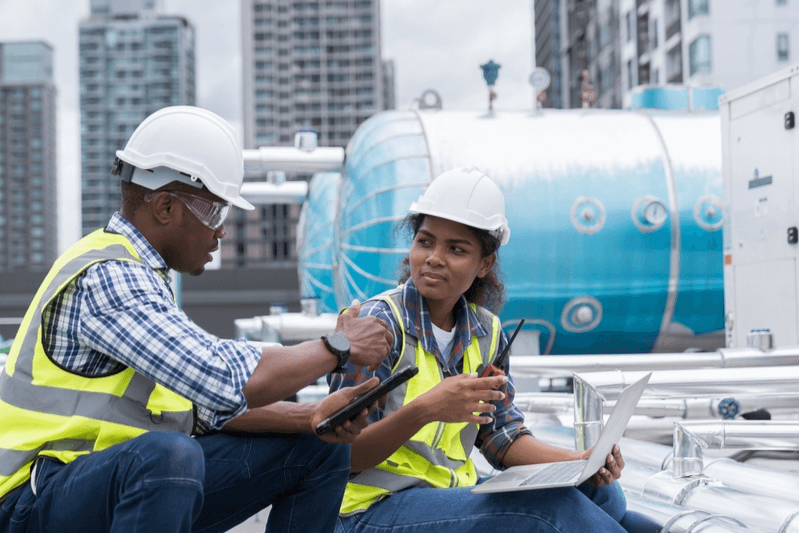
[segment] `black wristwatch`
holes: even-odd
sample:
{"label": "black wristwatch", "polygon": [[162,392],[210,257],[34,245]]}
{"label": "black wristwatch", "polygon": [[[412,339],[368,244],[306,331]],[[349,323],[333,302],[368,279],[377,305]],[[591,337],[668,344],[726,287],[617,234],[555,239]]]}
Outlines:
{"label": "black wristwatch", "polygon": [[321,337],[325,344],[326,348],[338,358],[338,364],[333,370],[333,372],[342,372],[344,366],[348,361],[350,354],[350,344],[347,338],[342,334],[336,331],[333,331],[326,334]]}

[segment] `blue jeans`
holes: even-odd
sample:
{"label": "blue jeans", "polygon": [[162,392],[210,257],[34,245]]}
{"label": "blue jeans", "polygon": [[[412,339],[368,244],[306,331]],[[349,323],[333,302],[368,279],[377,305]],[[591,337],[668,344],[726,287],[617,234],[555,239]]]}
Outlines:
{"label": "blue jeans", "polygon": [[617,482],[609,486],[598,489],[585,483],[577,487],[485,494],[472,494],[469,487],[446,489],[414,488],[401,491],[375,504],[366,511],[349,517],[339,517],[335,533],[414,533],[418,532],[455,533],[496,531],[501,532],[526,532],[623,533],[624,529],[619,524],[626,511],[626,502]]}
{"label": "blue jeans", "polygon": [[36,496],[28,483],[12,492],[0,508],[0,533],[49,533],[224,532],[272,504],[266,532],[329,532],[333,530],[349,471],[349,446],[328,444],[311,435],[275,435],[246,437],[217,434],[194,438],[175,433],[151,432],[100,452],[81,457],[66,465],[50,460],[39,459],[36,472]]}

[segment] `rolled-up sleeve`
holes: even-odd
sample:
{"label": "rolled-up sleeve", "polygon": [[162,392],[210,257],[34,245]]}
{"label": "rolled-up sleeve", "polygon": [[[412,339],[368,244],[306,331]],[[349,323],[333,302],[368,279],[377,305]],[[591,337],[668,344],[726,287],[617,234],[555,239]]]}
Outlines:
{"label": "rolled-up sleeve", "polygon": [[524,426],[524,417],[520,410],[512,403],[515,396],[515,387],[510,372],[510,362],[505,366],[509,377],[505,392],[505,400],[493,402],[497,409],[492,413],[493,419],[492,423],[481,425],[478,433],[477,444],[481,452],[492,467],[503,471],[506,467],[502,464],[502,460],[513,442],[523,435],[532,435],[531,431]]}
{"label": "rolled-up sleeve", "polygon": [[[358,367],[350,363],[345,365],[342,373],[334,373],[328,374],[327,379],[331,393],[346,387],[354,386],[368,380],[373,376],[377,376],[381,382],[391,376],[393,367],[399,358],[402,341],[402,331],[397,323],[391,310],[385,302],[372,300],[364,303],[358,316],[374,316],[387,324],[394,337],[392,346],[388,356],[383,361],[375,372],[370,372],[366,367]],[[375,423],[383,418],[383,410],[379,407],[369,414],[369,423]]]}
{"label": "rolled-up sleeve", "polygon": [[83,285],[86,300],[79,321],[81,341],[91,348],[109,356],[186,398],[213,415],[208,422],[213,430],[248,409],[242,390],[260,359],[260,351],[243,340],[224,340],[210,334],[198,326],[175,304],[167,284],[154,270],[138,264],[112,261],[91,267],[78,282]]}

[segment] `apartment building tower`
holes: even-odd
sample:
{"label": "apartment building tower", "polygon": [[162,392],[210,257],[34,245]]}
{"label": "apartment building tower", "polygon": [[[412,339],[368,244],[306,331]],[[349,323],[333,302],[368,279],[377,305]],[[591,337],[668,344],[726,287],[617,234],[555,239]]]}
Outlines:
{"label": "apartment building tower", "polygon": [[635,87],[651,85],[681,84],[695,87],[710,86],[731,90],[786,67],[799,59],[799,0],[534,0],[536,32],[535,52],[537,63],[553,72],[553,82],[560,77],[560,98],[550,98],[545,106],[569,108],[582,106],[582,74],[587,71],[597,97],[594,107],[630,108]]}
{"label": "apartment building tower", "polygon": [[46,270],[57,257],[58,220],[56,170],[56,90],[53,80],[53,49],[49,44],[40,41],[0,43],[0,270]]}
{"label": "apartment building tower", "polygon": [[[345,146],[358,126],[377,111],[394,108],[394,64],[381,58],[379,0],[242,0],[243,66],[243,112],[245,149],[266,146],[291,146],[298,131],[313,130],[318,134],[318,146]],[[295,239],[299,205],[266,205],[248,213],[233,213],[227,237],[222,243],[222,267],[261,266],[282,262],[296,262]],[[288,179],[304,179],[308,176],[289,176]]]}
{"label": "apartment building tower", "polygon": [[88,19],[81,21],[79,31],[81,138],[81,165],[82,235],[105,225],[109,218],[120,206],[120,187],[117,179],[109,174],[117,150],[122,149],[135,128],[149,115],[161,108],[172,105],[196,105],[194,27],[184,17],[161,15],[158,0],[91,0],[91,13]]}

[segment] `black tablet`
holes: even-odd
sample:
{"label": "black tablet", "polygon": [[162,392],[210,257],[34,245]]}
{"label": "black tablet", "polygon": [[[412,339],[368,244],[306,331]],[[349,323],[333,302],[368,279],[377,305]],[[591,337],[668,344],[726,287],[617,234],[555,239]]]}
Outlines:
{"label": "black tablet", "polygon": [[408,380],[419,372],[417,367],[411,367],[392,375],[381,383],[375,388],[362,396],[356,398],[343,408],[326,419],[316,426],[316,431],[317,435],[323,435],[332,431],[346,421],[356,418],[358,414],[381,397]]}

